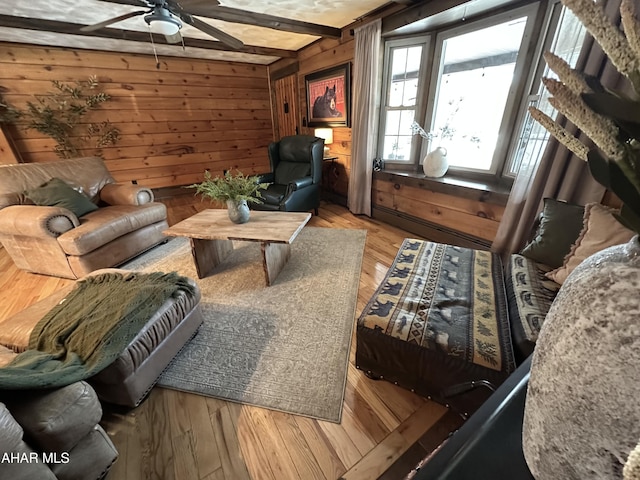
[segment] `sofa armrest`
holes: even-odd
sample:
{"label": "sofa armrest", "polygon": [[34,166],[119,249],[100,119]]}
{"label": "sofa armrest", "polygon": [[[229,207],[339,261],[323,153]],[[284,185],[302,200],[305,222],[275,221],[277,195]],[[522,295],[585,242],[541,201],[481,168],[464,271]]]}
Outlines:
{"label": "sofa armrest", "polygon": [[25,437],[32,446],[46,452],[62,452],[71,450],[98,424],[102,416],[102,409],[95,391],[88,383],[81,381],[63,387],[50,390],[33,390],[7,393],[2,395],[2,399],[13,416],[25,432]]}
{"label": "sofa armrest", "polygon": [[141,205],[153,202],[154,200],[154,195],[151,189],[137,185],[129,184],[111,183],[105,185],[100,192],[100,199],[110,205]]}
{"label": "sofa armrest", "polygon": [[14,205],[0,210],[0,234],[13,235],[21,235],[31,237],[51,237],[55,238],[81,224],[77,216],[67,209],[59,207],[28,205]]}
{"label": "sofa armrest", "polygon": [[13,417],[6,406],[2,403],[0,403],[0,452],[9,452],[14,451],[22,441],[23,437],[23,430]]}

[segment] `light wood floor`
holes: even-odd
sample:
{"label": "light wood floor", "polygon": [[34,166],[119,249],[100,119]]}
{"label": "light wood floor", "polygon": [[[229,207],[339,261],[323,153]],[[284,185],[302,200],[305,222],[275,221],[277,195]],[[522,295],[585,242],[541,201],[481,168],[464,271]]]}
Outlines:
{"label": "light wood floor", "polygon": [[[183,480],[234,480],[249,479],[282,480],[349,479],[403,478],[414,461],[445,438],[451,424],[451,413],[441,406],[384,381],[372,381],[354,367],[355,344],[353,340],[341,425],[155,387],[146,401],[136,409],[128,411],[106,406],[102,423],[121,455],[108,476],[108,480],[170,479]],[[312,218],[309,225],[332,228],[366,229],[368,233],[358,297],[358,313],[362,310],[389,267],[403,239],[411,234],[365,217],[354,216],[341,206],[323,203],[319,215]],[[0,248],[0,289],[1,293],[0,321],[67,284],[67,280],[26,273],[16,269],[4,250]],[[169,208],[169,223],[173,224],[209,206],[188,195],[164,201]],[[412,452],[414,456],[404,466],[398,461]],[[416,449],[421,439],[424,448]]]}

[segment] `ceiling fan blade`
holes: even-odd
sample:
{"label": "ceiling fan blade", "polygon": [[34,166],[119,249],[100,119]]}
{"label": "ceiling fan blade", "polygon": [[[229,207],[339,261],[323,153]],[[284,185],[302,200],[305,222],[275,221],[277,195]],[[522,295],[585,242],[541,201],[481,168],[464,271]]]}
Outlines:
{"label": "ceiling fan blade", "polygon": [[132,12],[116,17],[109,19],[99,23],[87,26],[81,27],[79,31],[87,32],[91,32],[103,28],[107,26],[130,18],[147,13],[149,13],[145,11],[139,11],[135,12]]}
{"label": "ceiling fan blade", "polygon": [[202,21],[183,11],[178,11],[177,13],[181,20],[217,39],[223,43],[236,50],[244,47],[244,43],[238,39]]}

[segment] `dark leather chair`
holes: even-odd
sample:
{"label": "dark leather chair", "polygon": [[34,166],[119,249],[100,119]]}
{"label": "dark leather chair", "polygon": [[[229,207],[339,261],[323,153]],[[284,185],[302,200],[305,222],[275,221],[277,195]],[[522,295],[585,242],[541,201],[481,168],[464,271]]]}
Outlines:
{"label": "dark leather chair", "polygon": [[324,140],[313,136],[301,135],[284,136],[280,141],[271,143],[268,148],[268,152],[271,169],[271,173],[260,176],[260,182],[270,183],[267,189],[261,191],[264,203],[258,204],[252,204],[252,208],[258,210],[306,212],[313,209],[317,216],[320,199],[320,189],[322,170]]}

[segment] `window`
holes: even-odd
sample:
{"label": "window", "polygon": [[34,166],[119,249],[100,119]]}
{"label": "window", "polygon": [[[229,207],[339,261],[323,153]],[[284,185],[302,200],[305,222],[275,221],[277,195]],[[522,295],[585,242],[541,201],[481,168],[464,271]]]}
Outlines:
{"label": "window", "polygon": [[472,26],[473,30],[458,29],[438,35],[436,57],[439,61],[432,85],[432,96],[436,100],[427,113],[425,124],[429,125],[434,138],[426,143],[424,154],[439,146],[446,148],[450,168],[462,170],[472,170],[495,173],[499,162],[495,158],[499,152],[498,139],[507,109],[513,109],[513,92],[512,86],[517,61],[528,18],[523,16],[480,28]]}
{"label": "window", "polygon": [[[541,82],[542,77],[551,77],[556,76],[549,69],[541,56],[533,77],[530,90],[524,101],[521,118],[516,139],[513,145],[509,163],[505,173],[510,176],[515,176],[522,165],[536,165],[542,156],[549,140],[549,133],[541,125],[534,121],[528,112],[528,106],[535,106],[552,118],[558,114],[548,101],[550,95]],[[570,65],[575,67],[584,39],[586,30],[582,24],[572,12],[557,2],[551,6],[549,32],[541,46],[542,51],[550,51],[562,58]]]}
{"label": "window", "polygon": [[[450,171],[457,175],[485,179],[489,177],[511,181],[522,159],[544,149],[546,130],[538,130],[527,117],[526,110],[531,103],[544,104],[540,79],[544,72],[543,49],[551,49],[567,59],[577,57],[584,35],[579,32],[580,22],[570,18],[559,3],[553,1],[547,12],[540,4],[533,4],[472,21],[468,20],[462,25],[440,29],[419,37],[388,40],[385,45],[385,56],[382,103],[380,122],[379,155],[388,167],[410,170],[417,170],[428,152],[439,146],[446,148]],[[411,133],[413,119],[429,134],[429,140]]]}
{"label": "window", "polygon": [[385,69],[388,73],[385,77],[385,92],[383,116],[382,140],[380,150],[386,161],[410,162],[415,148],[415,143],[411,130],[411,125],[416,117],[416,110],[418,106],[418,98],[423,88],[423,79],[421,73],[424,69],[423,65],[428,54],[428,38],[424,37],[417,39],[387,42],[385,49]]}

